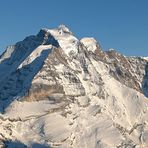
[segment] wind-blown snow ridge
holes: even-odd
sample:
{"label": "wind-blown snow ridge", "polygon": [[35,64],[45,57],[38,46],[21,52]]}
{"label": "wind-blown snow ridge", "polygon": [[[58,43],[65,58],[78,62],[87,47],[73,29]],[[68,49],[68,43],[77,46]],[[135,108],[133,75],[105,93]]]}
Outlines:
{"label": "wind-blown snow ridge", "polygon": [[102,51],[101,47],[97,41],[93,38],[86,37],[78,40],[70,30],[65,25],[61,25],[57,28],[53,29],[42,28],[37,35],[33,35],[26,38],[22,41],[17,43],[13,46],[9,46],[0,58],[0,120],[0,146],[7,147],[33,147],[86,148],[136,148],[148,148],[148,89],[148,63],[146,58],[140,57],[127,57],[114,50]]}

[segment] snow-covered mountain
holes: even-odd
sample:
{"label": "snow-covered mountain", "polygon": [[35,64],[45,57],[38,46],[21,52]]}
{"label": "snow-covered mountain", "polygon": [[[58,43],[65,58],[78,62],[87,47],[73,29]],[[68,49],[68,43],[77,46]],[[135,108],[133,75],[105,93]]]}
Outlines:
{"label": "snow-covered mountain", "polygon": [[70,30],[65,25],[61,25],[55,29],[41,29],[37,35],[30,36],[12,46],[9,46],[0,58],[0,147],[29,147],[36,148],[40,147],[79,148],[148,148],[148,62],[147,58],[139,57],[127,57],[111,49],[105,52],[94,38],[84,38],[80,40],[76,38]]}

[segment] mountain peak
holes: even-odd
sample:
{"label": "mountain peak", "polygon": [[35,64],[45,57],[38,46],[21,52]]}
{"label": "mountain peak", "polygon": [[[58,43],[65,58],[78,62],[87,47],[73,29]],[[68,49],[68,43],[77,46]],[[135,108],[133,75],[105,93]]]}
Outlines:
{"label": "mountain peak", "polygon": [[59,32],[64,33],[68,33],[72,34],[72,33],[68,27],[63,24],[61,24],[61,26],[60,24],[58,28]]}
{"label": "mountain peak", "polygon": [[87,49],[89,51],[94,52],[99,49],[100,49],[100,46],[98,42],[92,37],[84,37],[86,38],[82,38],[80,41]]}
{"label": "mountain peak", "polygon": [[46,28],[41,28],[40,32],[42,32],[44,34],[52,32],[52,33],[55,32],[57,32],[55,33],[60,35],[67,34],[71,34],[72,36],[72,33],[68,27],[63,24],[60,25],[56,28],[52,29]]}
{"label": "mountain peak", "polygon": [[54,42],[57,42],[59,46],[60,47],[62,48],[65,53],[65,54],[69,56],[70,53],[76,53],[74,54],[78,53],[77,47],[78,45],[79,40],[78,42],[78,40],[68,28],[64,25],[61,25],[57,28],[52,29],[42,28],[40,31],[37,36],[44,38],[46,40],[50,40],[50,42],[52,37],[52,42],[54,39]]}

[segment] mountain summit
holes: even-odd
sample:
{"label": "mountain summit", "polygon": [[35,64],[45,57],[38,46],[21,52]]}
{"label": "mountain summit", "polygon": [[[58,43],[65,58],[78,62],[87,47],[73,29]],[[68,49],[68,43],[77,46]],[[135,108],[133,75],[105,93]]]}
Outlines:
{"label": "mountain summit", "polygon": [[141,57],[127,57],[119,53],[112,49],[107,51],[103,51],[99,43],[93,38],[85,37],[79,41],[70,30],[65,25],[61,25],[57,28],[53,29],[42,28],[37,35],[30,36],[12,46],[8,46],[6,50],[0,57],[0,134],[0,145],[6,147],[31,147],[88,148],[134,148],[148,147],[148,62],[147,58]]}

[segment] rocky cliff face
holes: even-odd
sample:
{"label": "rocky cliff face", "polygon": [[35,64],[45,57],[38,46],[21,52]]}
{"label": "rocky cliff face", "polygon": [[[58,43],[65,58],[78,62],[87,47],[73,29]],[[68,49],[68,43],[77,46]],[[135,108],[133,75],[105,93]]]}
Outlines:
{"label": "rocky cliff face", "polygon": [[78,40],[68,28],[62,25],[55,29],[41,29],[39,33],[35,36],[30,36],[13,46],[8,47],[4,53],[0,56],[0,109],[1,113],[0,118],[0,133],[1,145],[23,147],[70,147],[79,148],[83,147],[88,148],[92,147],[103,148],[123,147],[128,148],[137,147],[148,147],[148,102],[147,98],[148,94],[148,62],[146,58],[138,57],[126,57],[112,49],[108,51],[104,52],[97,41],[93,38],[85,38]]}

